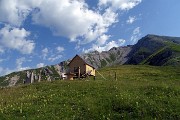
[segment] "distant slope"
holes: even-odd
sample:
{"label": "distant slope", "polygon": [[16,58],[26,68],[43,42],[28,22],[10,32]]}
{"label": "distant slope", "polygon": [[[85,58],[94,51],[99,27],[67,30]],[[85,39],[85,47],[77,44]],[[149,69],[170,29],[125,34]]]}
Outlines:
{"label": "distant slope", "polygon": [[[85,61],[92,65],[96,68],[101,68],[109,66],[113,66],[127,64],[139,65],[137,64],[143,65],[164,66],[170,65],[173,66],[180,66],[180,38],[176,37],[161,36],[155,35],[147,35],[138,41],[138,43],[132,46],[119,47],[115,47],[107,51],[100,52],[96,51],[80,55]],[[24,80],[28,80],[28,84],[30,81],[37,82],[39,81],[39,76],[41,80],[48,81],[59,79],[61,79],[61,73],[65,72],[67,69],[67,64],[71,61],[69,60],[61,62],[58,64],[41,68],[12,73],[8,75],[1,77],[0,78],[0,86],[13,86],[20,83],[22,84]],[[31,73],[29,75],[29,77],[27,73]],[[32,74],[33,72],[33,77],[31,76]]]}
{"label": "distant slope", "polygon": [[166,65],[180,65],[180,38],[174,37],[169,37],[153,35],[148,35],[139,40],[137,44],[133,46],[132,51],[128,54],[129,60],[125,63],[128,64],[146,64],[159,66]]}

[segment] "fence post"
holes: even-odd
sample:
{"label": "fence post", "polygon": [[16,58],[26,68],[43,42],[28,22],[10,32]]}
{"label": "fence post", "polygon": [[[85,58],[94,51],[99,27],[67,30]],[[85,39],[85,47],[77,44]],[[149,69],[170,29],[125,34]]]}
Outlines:
{"label": "fence post", "polygon": [[80,65],[78,68],[78,79],[80,79],[80,72],[81,74]]}
{"label": "fence post", "polygon": [[111,77],[110,74],[111,74],[109,70],[109,81]]}
{"label": "fence post", "polygon": [[117,75],[115,71],[115,79],[117,82]]}

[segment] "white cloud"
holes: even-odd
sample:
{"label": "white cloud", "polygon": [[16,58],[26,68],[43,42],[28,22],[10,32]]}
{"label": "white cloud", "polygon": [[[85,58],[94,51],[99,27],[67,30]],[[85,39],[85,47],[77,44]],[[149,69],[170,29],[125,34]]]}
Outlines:
{"label": "white cloud", "polygon": [[22,25],[24,20],[26,20],[27,16],[31,13],[34,24],[45,26],[49,28],[50,28],[54,35],[61,36],[63,36],[70,39],[70,41],[76,41],[79,37],[85,40],[81,42],[83,44],[88,43],[96,39],[107,32],[109,27],[110,26],[114,23],[117,22],[117,13],[114,12],[110,9],[106,9],[102,14],[97,10],[90,10],[84,0],[29,0],[2,0],[0,3],[0,21],[11,24],[11,25],[20,26]]}
{"label": "white cloud", "polygon": [[70,39],[70,41],[78,41],[83,38],[83,41],[80,41],[79,44],[85,44],[101,38],[105,34],[107,34],[110,26],[117,22],[118,13],[117,10],[130,10],[141,2],[141,0],[99,0],[99,7],[102,9],[89,9],[88,4],[83,0],[0,0],[0,21],[6,23],[17,26],[21,26],[26,19],[28,15],[31,15],[33,23],[44,26],[51,29],[54,35],[63,36]]}
{"label": "white cloud", "polygon": [[88,53],[88,52],[97,50],[98,52],[107,51],[114,47],[118,47],[124,45],[125,44],[125,40],[124,39],[120,39],[117,41],[113,41],[109,42],[103,46],[99,46],[95,44],[93,44],[91,48],[86,50],[83,50],[83,52]]}
{"label": "white cloud", "polygon": [[64,51],[65,50],[64,47],[59,46],[57,47],[56,48],[57,52],[60,53]]}
{"label": "white cloud", "polygon": [[127,24],[131,24],[135,22],[134,21],[136,20],[136,17],[134,16],[129,16],[128,20],[126,22]]}
{"label": "white cloud", "polygon": [[77,37],[85,35],[92,27],[98,20],[100,16],[99,14],[93,11],[88,9],[87,4],[84,3],[84,1],[66,0],[47,0],[47,1],[42,3],[39,7],[40,10],[37,12],[33,14],[33,19],[34,23],[42,25],[47,27],[51,29],[55,35],[62,36],[66,36],[64,37],[70,38],[71,41],[75,41],[75,40]]}
{"label": "white cloud", "polygon": [[4,50],[2,46],[0,46],[0,54],[5,52],[4,51]]}
{"label": "white cloud", "polygon": [[16,59],[16,62],[17,68],[21,68],[24,61],[25,62],[26,61],[25,57],[21,57],[21,58]]}
{"label": "white cloud", "polygon": [[26,69],[30,69],[30,67],[23,67],[22,64],[27,61],[25,57],[21,57],[21,58],[16,59],[16,67],[17,65],[16,69],[19,71],[26,70]]}
{"label": "white cloud", "polygon": [[0,63],[4,62],[9,60],[9,57],[5,58],[0,58]]}
{"label": "white cloud", "polygon": [[112,25],[112,24],[116,22],[117,14],[112,11],[109,9],[105,10],[104,14],[100,14],[99,11],[95,11],[88,9],[88,5],[82,0],[77,1],[67,0],[48,0],[48,2],[43,2],[39,7],[39,11],[33,14],[33,20],[35,24],[37,24],[45,26],[49,28],[53,31],[54,35],[67,37],[68,38],[72,41],[76,41],[79,37],[85,40],[81,42],[81,44],[85,44],[90,42],[94,40],[100,36],[108,31],[108,27]]}
{"label": "white cloud", "polygon": [[111,7],[112,9],[116,10],[120,9],[121,10],[130,10],[131,9],[140,3],[141,3],[142,0],[99,0],[99,6]]}
{"label": "white cloud", "polygon": [[42,55],[43,59],[47,59],[46,58],[49,53],[49,52],[48,48],[44,48],[42,51]]}
{"label": "white cloud", "polygon": [[14,71],[12,70],[11,70],[8,68],[6,68],[0,67],[0,76],[6,75],[12,72]]}
{"label": "white cloud", "polygon": [[48,61],[53,62],[63,57],[61,56],[63,55],[55,55],[51,56],[49,59],[48,57]]}
{"label": "white cloud", "polygon": [[29,12],[32,12],[34,8],[35,8],[41,4],[42,0],[0,0],[0,21],[10,24],[14,26],[21,26],[21,25],[29,14],[31,13]]}
{"label": "white cloud", "polygon": [[39,24],[45,26],[49,28],[53,31],[54,35],[63,36],[68,38],[72,41],[75,41],[77,37],[83,37],[89,39],[91,39],[87,36],[89,32],[93,32],[95,30],[93,30],[97,23],[98,23],[99,19],[102,19],[102,17],[98,12],[91,10],[88,9],[88,5],[86,4],[84,0],[1,0],[0,3],[0,21],[6,23],[10,24],[14,26],[22,26],[24,19],[25,21],[27,17],[31,12],[33,16],[33,20],[35,24]]}
{"label": "white cloud", "polygon": [[0,59],[0,63],[4,61],[4,59]]}
{"label": "white cloud", "polygon": [[59,46],[55,48],[50,50],[48,48],[44,48],[41,52],[42,54],[41,58],[42,56],[43,60],[47,60],[51,62],[55,62],[54,61],[59,59],[63,57],[63,56],[59,54],[61,53],[65,50],[64,47],[60,46]]}
{"label": "white cloud", "polygon": [[131,37],[131,42],[132,40],[133,44],[137,42],[141,35],[140,27],[138,27],[134,29]]}
{"label": "white cloud", "polygon": [[110,35],[106,35],[104,34],[97,39],[97,44],[100,45],[104,45],[106,42],[110,37]]}
{"label": "white cloud", "polygon": [[[5,48],[14,49],[22,53],[23,54],[31,54],[33,51],[35,47],[35,45],[34,41],[30,40],[27,39],[27,38],[30,34],[31,33],[27,31],[23,28],[9,27],[11,26],[6,25],[4,28],[0,29],[0,40],[1,46],[3,46]],[[1,48],[0,51],[3,52],[3,49],[0,47]]]}
{"label": "white cloud", "polygon": [[118,41],[118,45],[121,46],[123,46],[125,44],[126,40],[122,39],[119,39]]}
{"label": "white cloud", "polygon": [[45,66],[45,64],[44,63],[40,63],[35,66],[38,68],[40,68]]}
{"label": "white cloud", "polygon": [[[26,70],[31,68],[29,67],[23,67],[23,63],[31,60],[26,60],[26,58],[25,57],[21,57],[21,58],[16,59],[16,68],[12,69],[0,67],[0,76],[6,75],[11,73],[15,71],[21,71]],[[1,61],[1,60],[0,59],[0,61]]]}

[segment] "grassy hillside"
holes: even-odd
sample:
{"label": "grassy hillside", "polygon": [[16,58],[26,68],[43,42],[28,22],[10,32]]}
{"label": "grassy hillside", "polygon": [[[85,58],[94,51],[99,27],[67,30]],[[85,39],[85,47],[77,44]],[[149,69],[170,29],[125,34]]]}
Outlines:
{"label": "grassy hillside", "polygon": [[[0,88],[0,120],[7,119],[14,120],[37,119],[80,119],[105,119],[103,120],[113,119],[180,119],[180,76],[180,68],[164,66],[163,67],[143,66],[120,66],[118,67],[104,68],[98,71],[107,79],[103,79],[98,73],[96,80],[88,80],[64,81],[56,80],[58,81],[36,83],[31,85],[19,86],[8,88]],[[115,80],[115,74],[116,72],[117,80]]]}
{"label": "grassy hillside", "polygon": [[141,64],[159,66],[165,66],[169,65],[174,66],[180,66],[180,59],[179,61],[180,53],[180,38],[171,37],[163,36],[151,35],[147,35],[138,41],[138,43],[134,45],[132,50],[129,54],[128,56],[129,58],[126,64]]}

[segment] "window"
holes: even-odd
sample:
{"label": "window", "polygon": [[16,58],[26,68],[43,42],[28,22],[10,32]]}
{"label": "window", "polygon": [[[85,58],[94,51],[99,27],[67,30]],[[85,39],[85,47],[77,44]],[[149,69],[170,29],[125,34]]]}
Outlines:
{"label": "window", "polygon": [[80,72],[78,71],[79,67],[74,67],[74,72]]}

